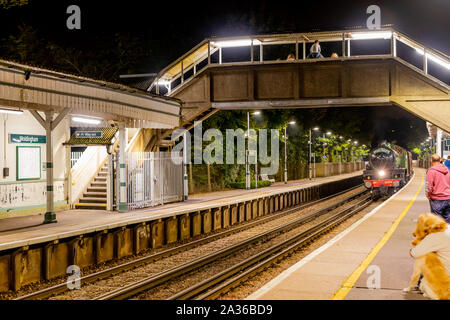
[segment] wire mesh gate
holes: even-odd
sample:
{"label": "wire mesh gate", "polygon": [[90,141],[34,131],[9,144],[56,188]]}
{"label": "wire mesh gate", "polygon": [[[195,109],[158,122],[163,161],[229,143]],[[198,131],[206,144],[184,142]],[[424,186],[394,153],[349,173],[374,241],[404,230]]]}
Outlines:
{"label": "wire mesh gate", "polygon": [[183,161],[182,153],[174,152],[129,152],[125,154],[125,162],[127,170],[127,201],[129,209],[134,209],[154,206],[170,202],[183,201]]}

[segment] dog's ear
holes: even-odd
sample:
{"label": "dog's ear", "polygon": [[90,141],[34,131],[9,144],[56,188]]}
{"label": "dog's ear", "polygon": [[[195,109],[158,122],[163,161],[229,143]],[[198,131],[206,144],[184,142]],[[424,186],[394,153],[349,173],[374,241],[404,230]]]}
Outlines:
{"label": "dog's ear", "polygon": [[435,214],[427,214],[425,221],[425,225],[424,232],[428,233],[432,233],[441,232],[445,230],[447,226],[446,222],[439,216]]}

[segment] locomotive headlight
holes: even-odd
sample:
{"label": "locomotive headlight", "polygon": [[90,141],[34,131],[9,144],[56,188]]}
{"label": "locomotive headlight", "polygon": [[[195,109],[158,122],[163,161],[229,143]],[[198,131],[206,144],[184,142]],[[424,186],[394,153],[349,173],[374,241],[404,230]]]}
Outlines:
{"label": "locomotive headlight", "polygon": [[384,170],[380,170],[379,172],[378,170],[378,174],[380,177],[384,177],[385,175],[385,171]]}

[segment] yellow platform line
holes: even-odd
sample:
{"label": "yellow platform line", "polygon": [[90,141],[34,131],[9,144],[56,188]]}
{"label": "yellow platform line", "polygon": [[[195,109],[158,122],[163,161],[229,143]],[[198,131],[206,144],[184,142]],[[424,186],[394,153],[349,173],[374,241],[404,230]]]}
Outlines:
{"label": "yellow platform line", "polygon": [[406,215],[409,210],[415,201],[424,183],[424,174],[421,178],[421,183],[418,189],[413,197],[409,203],[402,212],[397,218],[383,237],[376,245],[369,254],[362,262],[359,266],[343,283],[341,287],[331,298],[331,300],[343,300],[353,287],[356,282],[364,271],[369,265],[378,253],[387,242],[395,231],[402,220]]}

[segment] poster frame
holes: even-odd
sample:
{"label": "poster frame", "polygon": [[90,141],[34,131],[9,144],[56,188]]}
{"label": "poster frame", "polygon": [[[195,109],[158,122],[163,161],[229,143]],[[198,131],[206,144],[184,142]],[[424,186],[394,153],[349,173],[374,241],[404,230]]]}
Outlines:
{"label": "poster frame", "polygon": [[[41,146],[16,146],[16,179],[17,181],[36,180],[40,180],[42,175],[41,164],[42,155],[41,152]],[[30,148],[39,149],[39,177],[23,178],[19,178],[20,174],[19,161],[19,150],[25,148]]]}

